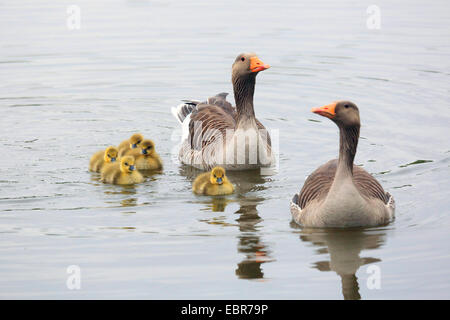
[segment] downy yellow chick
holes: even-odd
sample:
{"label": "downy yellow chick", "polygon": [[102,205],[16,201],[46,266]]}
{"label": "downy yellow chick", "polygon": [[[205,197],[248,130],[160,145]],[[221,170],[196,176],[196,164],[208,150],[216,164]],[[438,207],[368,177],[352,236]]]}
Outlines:
{"label": "downy yellow chick", "polygon": [[107,183],[113,184],[128,185],[133,184],[140,183],[144,181],[144,179],[140,172],[136,170],[135,165],[135,159],[131,156],[124,156],[120,161],[120,163],[115,163],[105,166],[104,167],[101,172],[101,181]]}
{"label": "downy yellow chick", "polygon": [[138,148],[143,140],[144,138],[142,134],[138,133],[132,135],[129,139],[124,141],[120,143],[118,147],[119,153],[119,157],[122,157],[128,150]]}
{"label": "downy yellow chick", "polygon": [[197,194],[208,195],[226,195],[230,194],[234,192],[234,188],[233,186],[225,175],[225,169],[221,167],[214,167],[211,172],[204,173],[199,175],[195,180],[193,184],[193,192]]}
{"label": "downy yellow chick", "polygon": [[135,158],[136,168],[139,170],[158,170],[162,168],[162,162],[159,156],[156,152],[154,142],[151,140],[145,139],[140,145],[140,149],[132,149],[127,151],[124,155],[130,155]]}
{"label": "downy yellow chick", "polygon": [[96,152],[90,159],[89,170],[93,172],[100,172],[104,165],[109,163],[113,163],[117,160],[118,154],[118,150],[115,146],[110,146],[104,150]]}

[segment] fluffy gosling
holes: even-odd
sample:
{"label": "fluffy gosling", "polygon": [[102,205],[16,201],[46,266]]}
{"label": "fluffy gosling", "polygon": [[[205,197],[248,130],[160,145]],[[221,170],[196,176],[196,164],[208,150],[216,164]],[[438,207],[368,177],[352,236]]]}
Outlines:
{"label": "fluffy gosling", "polygon": [[230,182],[225,174],[225,169],[221,167],[214,167],[211,172],[201,174],[197,177],[193,183],[193,192],[197,194],[204,195],[212,195],[210,196],[219,195],[226,195],[230,194],[234,192],[234,186]]}
{"label": "fluffy gosling", "polygon": [[119,157],[122,157],[128,150],[138,148],[144,139],[143,135],[139,133],[135,133],[128,139],[120,143],[118,147],[119,153]]}
{"label": "fluffy gosling", "polygon": [[105,183],[124,185],[129,185],[143,182],[144,179],[140,172],[136,170],[135,165],[135,161],[134,157],[130,156],[124,156],[119,163],[113,163],[104,167],[101,172],[101,181]]}
{"label": "fluffy gosling", "polygon": [[96,152],[91,158],[90,161],[89,166],[89,170],[93,172],[100,172],[104,165],[110,163],[112,163],[116,161],[118,156],[118,150],[115,146],[110,146],[104,150]]}
{"label": "fluffy gosling", "polygon": [[155,145],[153,141],[146,139],[140,145],[140,149],[131,149],[126,152],[125,155],[130,155],[135,158],[136,168],[139,170],[157,170],[162,169],[162,162],[160,158],[155,149]]}

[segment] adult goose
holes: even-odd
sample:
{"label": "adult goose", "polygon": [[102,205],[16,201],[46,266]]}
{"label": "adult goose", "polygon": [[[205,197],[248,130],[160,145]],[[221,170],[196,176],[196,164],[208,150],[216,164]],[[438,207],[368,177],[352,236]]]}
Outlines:
{"label": "adult goose", "polygon": [[292,198],[291,205],[291,211],[294,221],[305,227],[345,227],[374,226],[386,224],[393,219],[395,210],[395,203],[393,198],[389,193],[385,192],[379,182],[365,170],[353,164],[360,132],[360,121],[359,110],[354,103],[347,101],[339,101],[323,107],[313,108],[312,112],[331,119],[339,128],[340,138],[339,158],[328,162],[318,168],[307,178],[301,191]]}
{"label": "adult goose", "polygon": [[179,153],[179,158],[182,163],[204,170],[208,170],[219,165],[227,170],[239,170],[254,169],[270,166],[273,160],[270,137],[261,122],[256,119],[254,109],[253,100],[256,76],[260,71],[267,70],[270,66],[264,63],[254,53],[244,53],[237,56],[232,66],[232,81],[236,107],[232,106],[226,99],[227,93],[221,93],[209,98],[204,102],[193,100],[186,100],[176,108],[172,108],[172,113],[181,124],[183,129],[181,147]]}

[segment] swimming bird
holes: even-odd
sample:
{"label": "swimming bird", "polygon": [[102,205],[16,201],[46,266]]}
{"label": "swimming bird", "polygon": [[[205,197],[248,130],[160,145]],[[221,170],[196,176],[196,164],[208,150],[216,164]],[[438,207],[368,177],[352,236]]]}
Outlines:
{"label": "swimming bird", "polygon": [[121,158],[120,163],[116,162],[108,165],[103,168],[101,172],[101,181],[106,183],[124,185],[128,185],[133,184],[140,183],[144,181],[144,179],[140,172],[135,168],[135,161],[134,157],[130,156],[125,156]]}
{"label": "swimming bird", "polygon": [[259,72],[271,67],[263,62],[253,53],[241,53],[235,60],[232,66],[232,82],[236,107],[232,106],[226,99],[227,93],[220,93],[202,102],[195,100],[186,100],[176,108],[172,108],[172,113],[182,125],[182,141],[179,156],[181,162],[203,170],[208,170],[219,165],[228,170],[238,170],[255,169],[263,167],[269,167],[274,161],[272,153],[270,137],[266,129],[255,116],[253,100],[256,77]]}
{"label": "swimming bird", "polygon": [[225,169],[221,167],[215,167],[209,172],[203,173],[198,176],[193,183],[193,192],[197,194],[214,196],[215,195],[226,195],[230,194],[234,192],[234,186],[230,182],[225,174]]}
{"label": "swimming bird", "polygon": [[140,144],[144,139],[143,135],[139,133],[134,133],[130,138],[126,140],[121,142],[118,147],[119,153],[119,157],[122,157],[128,150],[138,148]]}
{"label": "swimming bird", "polygon": [[126,152],[125,155],[132,155],[135,159],[135,165],[138,170],[157,170],[162,169],[162,162],[158,154],[155,149],[155,145],[152,140],[146,139],[141,142],[139,149],[131,149]]}
{"label": "swimming bird", "polygon": [[349,101],[339,101],[328,105],[312,109],[312,112],[331,119],[339,128],[340,140],[339,158],[329,161],[315,170],[306,180],[299,194],[295,195],[291,202],[291,211],[294,221],[305,227],[345,227],[374,226],[387,224],[394,218],[395,208],[395,202],[392,196],[384,190],[378,181],[364,169],[353,164],[356,152],[360,130],[360,118],[358,106]]}
{"label": "swimming bird", "polygon": [[118,156],[118,150],[115,146],[110,146],[104,150],[96,152],[90,159],[89,170],[93,172],[100,172],[105,163],[110,163],[115,162]]}

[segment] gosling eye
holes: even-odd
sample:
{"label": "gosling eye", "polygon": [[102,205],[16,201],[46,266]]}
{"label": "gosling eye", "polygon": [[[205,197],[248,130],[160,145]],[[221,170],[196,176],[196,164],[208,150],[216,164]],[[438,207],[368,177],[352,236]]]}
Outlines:
{"label": "gosling eye", "polygon": [[347,104],[343,107],[348,108],[349,108],[349,104],[348,106]]}
{"label": "gosling eye", "polygon": [[128,166],[128,163],[124,163],[125,166]]}
{"label": "gosling eye", "polygon": [[152,149],[152,146],[150,146],[146,149]]}
{"label": "gosling eye", "polygon": [[245,61],[245,57],[241,57],[241,61]]}
{"label": "gosling eye", "polygon": [[214,178],[216,178],[216,174],[214,174]]}
{"label": "gosling eye", "polygon": [[140,139],[138,142],[137,140],[137,144],[140,144],[141,143]]}

